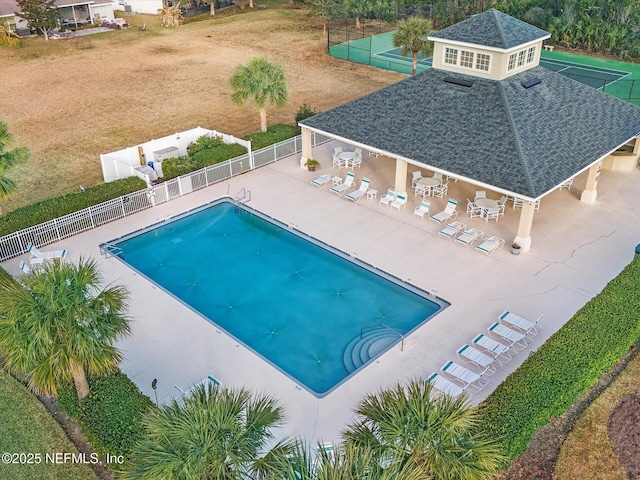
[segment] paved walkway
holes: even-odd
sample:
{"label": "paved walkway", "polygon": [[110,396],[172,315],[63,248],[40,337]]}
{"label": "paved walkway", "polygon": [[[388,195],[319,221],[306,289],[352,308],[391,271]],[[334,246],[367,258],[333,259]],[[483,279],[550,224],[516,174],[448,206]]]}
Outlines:
{"label": "paved walkway", "polygon": [[[506,239],[508,245],[489,257],[438,236],[438,224],[413,218],[413,208],[422,200],[410,194],[408,206],[398,212],[364,199],[355,204],[308,183],[316,174],[300,169],[298,159],[292,157],[237,177],[163,205],[69,239],[48,249],[68,248],[72,262],[81,255],[96,257],[106,281],[125,284],[131,292],[130,313],[134,321],[132,335],[120,343],[126,357],[121,367],[144,393],[155,399],[151,384],[157,378],[157,395],[160,403],[178,395],[175,384],[184,389],[211,374],[227,386],[243,386],[273,395],[285,406],[289,420],[282,434],[297,435],[310,442],[337,440],[342,429],[353,420],[352,409],[365,394],[413,378],[424,378],[454,357],[456,349],[487,328],[505,308],[532,319],[544,313],[543,328],[529,350],[537,348],[624,267],[633,257],[635,245],[640,242],[640,214],[635,204],[640,186],[640,172],[601,172],[597,203],[589,206],[578,201],[584,176],[577,177],[571,190],[556,191],[544,198],[534,221],[532,250],[515,257],[507,247],[515,235],[519,213],[508,204],[505,216],[491,223],[465,217],[466,197],[473,198],[474,187],[461,183],[451,183],[449,195],[461,203],[460,221]],[[452,305],[406,339],[404,351],[394,347],[324,398],[318,399],[186,306],[136,274],[117,259],[100,257],[99,244],[225,195],[235,195],[243,186],[252,192],[251,206],[333,245],[449,301]],[[383,157],[369,159],[366,154],[361,170],[356,169],[356,178],[370,177],[371,187],[383,192],[393,184],[394,162]],[[527,357],[527,350],[491,378],[488,387],[472,398],[474,402],[480,401]],[[339,173],[330,167],[329,143],[313,152],[323,165],[322,173]],[[19,257],[3,265],[10,273],[19,274]],[[433,212],[443,209],[447,198],[431,200]]]}

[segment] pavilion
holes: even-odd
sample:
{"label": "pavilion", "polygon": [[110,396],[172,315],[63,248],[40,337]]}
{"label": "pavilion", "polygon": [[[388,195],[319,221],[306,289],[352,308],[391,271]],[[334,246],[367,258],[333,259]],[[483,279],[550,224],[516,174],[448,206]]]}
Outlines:
{"label": "pavilion", "polygon": [[[534,215],[540,199],[584,171],[588,171],[586,186],[579,199],[590,204],[596,201],[598,177],[602,169],[631,170],[637,165],[640,154],[640,108],[539,66],[540,54],[549,33],[491,8],[434,34],[428,38],[434,41],[433,68],[355,100],[301,121],[302,135],[302,165],[311,155],[311,133],[317,133],[395,160],[395,191],[406,191],[408,164],[425,169],[524,201],[515,240],[527,251],[530,247]],[[368,161],[389,161],[377,156]]]}

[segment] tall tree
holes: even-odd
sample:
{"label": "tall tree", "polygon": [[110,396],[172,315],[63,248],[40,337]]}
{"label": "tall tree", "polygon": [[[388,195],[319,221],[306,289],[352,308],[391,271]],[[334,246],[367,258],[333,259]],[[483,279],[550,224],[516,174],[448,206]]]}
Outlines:
{"label": "tall tree", "polygon": [[268,102],[278,107],[284,107],[287,103],[287,88],[284,71],[281,66],[269,62],[265,57],[257,57],[249,61],[247,65],[241,65],[237,67],[230,81],[233,92],[231,99],[234,104],[241,105],[248,99],[252,98],[259,108],[260,116],[261,132],[267,132],[266,106]]}
{"label": "tall tree", "polygon": [[393,35],[392,39],[393,47],[401,47],[401,55],[406,56],[411,52],[413,64],[412,69],[412,75],[416,74],[419,53],[426,57],[433,55],[433,42],[426,39],[433,31],[433,26],[430,19],[417,17],[413,16],[406,20],[400,21],[397,29]]}
{"label": "tall tree", "polygon": [[322,18],[323,22],[323,35],[327,35],[327,24],[329,19],[339,17],[342,13],[342,4],[335,0],[308,0],[307,3],[310,8],[308,13],[312,16],[317,16]]}
{"label": "tall tree", "polygon": [[48,37],[50,31],[58,27],[60,23],[61,16],[59,11],[55,4],[55,0],[15,0],[20,10],[14,13],[27,21],[29,27],[37,30],[43,33],[46,41]]}
{"label": "tall tree", "polygon": [[0,347],[5,365],[11,372],[28,376],[30,388],[38,393],[55,396],[60,385],[73,381],[80,401],[90,393],[86,375],[103,375],[116,370],[121,359],[121,353],[114,345],[117,340],[130,332],[129,319],[125,316],[127,292],[123,286],[101,287],[101,281],[95,261],[80,259],[78,265],[57,261],[51,264],[47,264],[16,281],[12,279],[0,279]]}
{"label": "tall tree", "polygon": [[354,18],[356,23],[354,27],[358,30],[362,29],[361,28],[361,19],[372,9],[371,0],[345,0],[345,7],[349,15]]}
{"label": "tall tree", "polygon": [[286,442],[280,442],[269,448],[274,438],[273,430],[284,423],[283,409],[269,396],[254,396],[246,389],[231,390],[210,384],[197,387],[180,401],[175,400],[159,409],[150,411],[143,419],[143,440],[132,449],[130,463],[122,478],[130,480],[182,479],[227,480],[254,478],[265,478],[292,450],[292,445]]}
{"label": "tall tree", "polygon": [[[28,157],[28,153],[27,149],[23,147],[6,150],[12,141],[12,137],[5,123],[0,121],[0,201],[4,200],[11,194],[17,190],[17,186],[15,182],[6,176],[7,171],[19,163],[25,161]],[[0,214],[2,214],[2,208],[0,202]]]}
{"label": "tall tree", "polygon": [[421,478],[439,480],[461,479],[470,480],[488,479],[498,472],[504,459],[498,444],[484,435],[477,424],[477,410],[469,405],[464,398],[432,395],[432,386],[426,382],[415,380],[405,386],[401,385],[368,396],[359,403],[356,412],[359,418],[344,434],[347,443],[356,445],[359,449],[372,451],[377,465],[420,471]]}

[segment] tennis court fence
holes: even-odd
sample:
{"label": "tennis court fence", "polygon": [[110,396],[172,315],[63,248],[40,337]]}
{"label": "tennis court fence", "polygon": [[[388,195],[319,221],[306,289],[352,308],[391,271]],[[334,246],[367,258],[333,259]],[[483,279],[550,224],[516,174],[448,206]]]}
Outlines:
{"label": "tennis court fence", "polygon": [[[404,74],[412,74],[412,65],[410,59],[404,60],[400,58],[395,59],[386,53],[394,49],[392,41],[394,27],[384,22],[369,24],[362,24],[361,29],[355,29],[352,24],[330,22],[328,32],[328,54],[333,57],[371,66]],[[620,79],[613,82],[597,73],[590,75],[564,71],[558,72],[567,77],[605,92],[640,107],[640,79]],[[430,68],[430,62],[423,62],[419,61],[417,67],[417,74]]]}
{"label": "tennis court fence", "polygon": [[[252,158],[247,154],[195,171],[153,186],[43,223],[0,237],[0,262],[27,253],[29,244],[39,247],[61,240],[167,202],[246,172],[275,162],[300,152],[302,148],[301,135],[294,137],[251,153]],[[332,139],[312,132],[312,147],[330,141]]]}

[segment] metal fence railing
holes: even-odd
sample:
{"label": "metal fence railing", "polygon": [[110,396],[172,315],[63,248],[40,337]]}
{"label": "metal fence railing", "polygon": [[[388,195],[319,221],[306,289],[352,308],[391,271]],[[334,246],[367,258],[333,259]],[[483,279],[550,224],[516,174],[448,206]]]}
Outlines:
{"label": "metal fence railing", "polygon": [[[180,176],[153,186],[49,221],[0,237],[0,262],[28,252],[29,243],[39,247],[62,240],[75,235],[183,196],[216,183],[301,152],[302,146],[301,135],[292,138],[245,155]],[[332,139],[312,133],[312,147],[331,140]]]}

